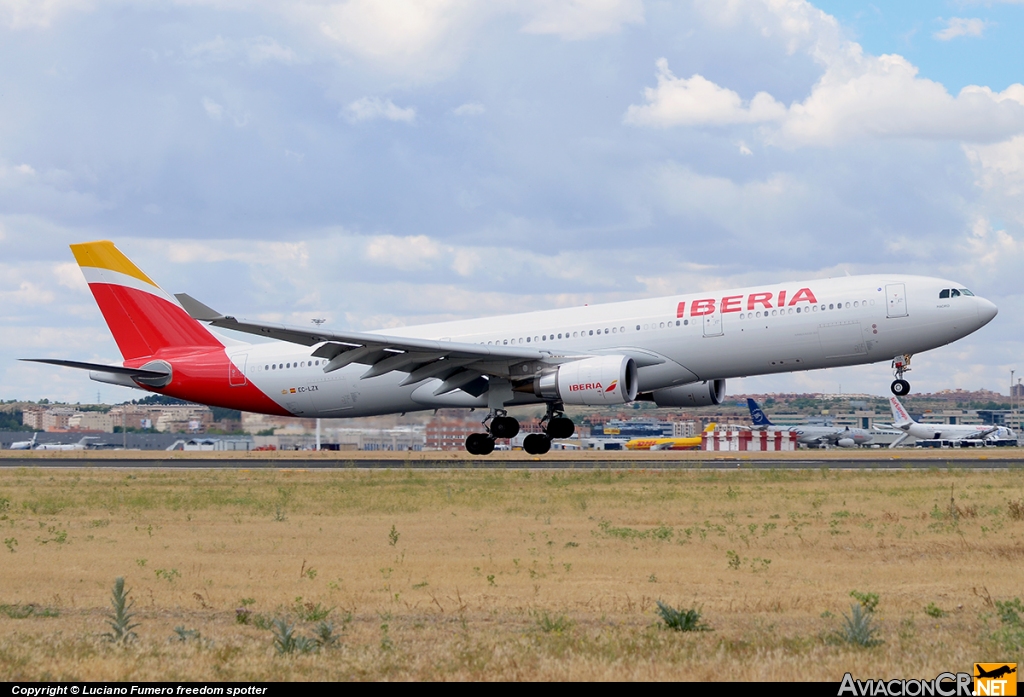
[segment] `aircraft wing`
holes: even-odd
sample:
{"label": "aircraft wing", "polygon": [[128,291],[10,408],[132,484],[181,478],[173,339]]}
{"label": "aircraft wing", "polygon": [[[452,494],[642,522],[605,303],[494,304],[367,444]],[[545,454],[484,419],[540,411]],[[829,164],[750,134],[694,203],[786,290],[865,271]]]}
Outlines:
{"label": "aircraft wing", "polygon": [[238,319],[220,313],[185,294],[176,294],[176,298],[192,318],[214,326],[316,348],[311,355],[328,360],[323,372],[331,372],[353,363],[371,366],[361,377],[365,379],[396,371],[410,373],[402,384],[406,385],[436,377],[444,381],[434,394],[441,394],[467,386],[482,375],[487,375],[505,378],[532,377],[541,364],[557,364],[589,357],[585,355],[562,355],[536,348],[487,345],[393,336],[382,334],[349,331],[341,332]]}

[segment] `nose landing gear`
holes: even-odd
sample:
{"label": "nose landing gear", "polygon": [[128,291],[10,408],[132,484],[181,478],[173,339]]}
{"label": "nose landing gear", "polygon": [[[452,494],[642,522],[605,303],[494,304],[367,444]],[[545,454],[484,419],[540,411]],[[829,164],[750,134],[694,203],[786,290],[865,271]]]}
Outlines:
{"label": "nose landing gear", "polygon": [[910,371],[910,367],[911,353],[894,358],[892,364],[892,368],[896,379],[892,382],[890,388],[892,393],[897,396],[904,396],[910,392],[910,384],[907,380],[903,379],[904,374]]}

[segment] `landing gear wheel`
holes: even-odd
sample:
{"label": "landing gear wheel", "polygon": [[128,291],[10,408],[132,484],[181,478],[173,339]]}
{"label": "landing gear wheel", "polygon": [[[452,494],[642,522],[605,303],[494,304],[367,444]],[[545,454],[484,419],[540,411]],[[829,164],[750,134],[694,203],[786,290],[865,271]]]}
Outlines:
{"label": "landing gear wheel", "polygon": [[544,434],[534,433],[526,436],[523,443],[523,447],[526,452],[533,455],[541,455],[545,454],[550,450],[551,442],[550,437]]}
{"label": "landing gear wheel", "polygon": [[497,416],[490,421],[489,431],[494,438],[513,438],[520,432],[520,426],[518,421],[514,418],[506,416]]}
{"label": "landing gear wheel", "polygon": [[904,396],[910,392],[910,385],[908,381],[901,379],[897,379],[892,382],[891,387],[891,392],[897,396]]}
{"label": "landing gear wheel", "polygon": [[493,452],[495,444],[493,439],[489,434],[481,433],[474,433],[467,437],[465,446],[468,453],[475,455],[487,455]]}
{"label": "landing gear wheel", "polygon": [[562,439],[569,438],[575,433],[575,426],[573,421],[565,416],[552,418],[548,423],[545,432],[552,439]]}

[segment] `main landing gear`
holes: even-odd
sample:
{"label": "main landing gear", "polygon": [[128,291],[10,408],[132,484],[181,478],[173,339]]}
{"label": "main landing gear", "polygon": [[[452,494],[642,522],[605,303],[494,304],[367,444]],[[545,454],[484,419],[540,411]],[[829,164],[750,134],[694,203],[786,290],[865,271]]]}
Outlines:
{"label": "main landing gear", "polygon": [[[575,431],[575,426],[571,419],[564,416],[561,404],[549,404],[546,416],[542,419],[541,424],[544,428],[544,433],[532,433],[526,436],[523,443],[523,450],[532,455],[543,455],[550,450],[552,440],[572,437]],[[466,440],[466,452],[475,455],[487,455],[493,452],[496,438],[514,438],[520,431],[518,420],[508,416],[504,410],[493,410],[483,422],[487,432],[470,434]]]}
{"label": "main landing gear", "polygon": [[894,358],[892,364],[892,368],[896,379],[891,383],[891,392],[898,397],[906,395],[910,392],[910,384],[907,380],[903,379],[904,374],[910,370],[910,366],[911,354],[907,354]]}
{"label": "main landing gear", "polygon": [[528,435],[524,440],[523,447],[528,454],[541,455],[546,453],[550,450],[552,439],[570,438],[575,431],[575,426],[571,419],[565,417],[562,411],[562,405],[549,403],[546,416],[542,419],[541,424],[544,428],[544,433],[536,433]]}
{"label": "main landing gear", "polygon": [[515,418],[507,416],[507,412],[503,410],[495,410],[482,422],[487,432],[470,434],[467,438],[465,446],[468,453],[475,455],[487,455],[494,451],[495,439],[500,438],[512,439],[519,433],[520,427],[519,423]]}

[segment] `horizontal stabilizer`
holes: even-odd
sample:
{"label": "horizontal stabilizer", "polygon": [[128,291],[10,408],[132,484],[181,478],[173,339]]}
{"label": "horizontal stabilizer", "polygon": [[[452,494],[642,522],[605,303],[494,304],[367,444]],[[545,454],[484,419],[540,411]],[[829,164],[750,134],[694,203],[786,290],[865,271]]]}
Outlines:
{"label": "horizontal stabilizer", "polygon": [[185,293],[177,293],[175,297],[184,310],[195,320],[211,322],[217,320],[225,319],[224,315],[216,311]]}
{"label": "horizontal stabilizer", "polygon": [[144,378],[163,378],[168,376],[169,372],[165,371],[100,364],[56,359],[19,359],[28,362],[35,362],[87,370]]}

